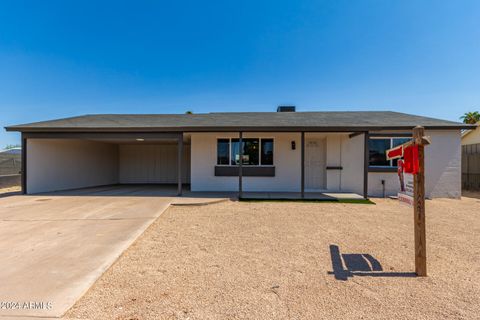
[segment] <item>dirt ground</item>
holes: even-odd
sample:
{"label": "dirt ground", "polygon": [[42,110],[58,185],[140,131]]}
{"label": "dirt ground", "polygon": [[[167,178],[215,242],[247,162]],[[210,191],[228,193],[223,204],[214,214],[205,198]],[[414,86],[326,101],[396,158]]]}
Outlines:
{"label": "dirt ground", "polygon": [[111,319],[478,319],[480,314],[480,199],[463,197],[462,200],[439,200],[427,201],[427,246],[429,278],[414,278],[413,233],[413,214],[411,209],[393,200],[377,199],[375,205],[359,204],[275,202],[227,202],[197,207],[171,207],[123,255],[67,314],[66,318]]}

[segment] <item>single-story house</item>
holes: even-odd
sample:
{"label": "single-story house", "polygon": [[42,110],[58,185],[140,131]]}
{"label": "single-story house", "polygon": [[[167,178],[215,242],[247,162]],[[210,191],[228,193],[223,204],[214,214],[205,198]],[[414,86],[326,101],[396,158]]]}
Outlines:
{"label": "single-story house", "polygon": [[410,139],[414,126],[423,125],[432,143],[426,149],[426,195],[431,198],[438,197],[460,198],[461,192],[461,130],[472,127],[461,123],[395,112],[295,112],[295,107],[279,107],[277,112],[212,113],[202,114],[104,114],[88,115],[5,127],[7,131],[20,131],[22,136],[23,160],[22,192],[29,194],[111,184],[175,184],[181,194],[183,185],[188,184],[191,191],[219,191],[250,192],[294,192],[302,195],[306,192],[347,192],[356,193],[366,198],[395,195],[399,188],[396,161],[386,160],[385,151]]}

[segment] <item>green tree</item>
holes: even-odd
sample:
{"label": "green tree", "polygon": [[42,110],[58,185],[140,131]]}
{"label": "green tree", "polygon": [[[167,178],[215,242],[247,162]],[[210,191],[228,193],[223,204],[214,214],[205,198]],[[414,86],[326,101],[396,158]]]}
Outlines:
{"label": "green tree", "polygon": [[459,118],[466,124],[475,124],[480,121],[480,113],[477,111],[473,111],[475,112],[467,112]]}
{"label": "green tree", "polygon": [[192,114],[194,113],[190,110],[189,110],[184,113],[186,114]]}

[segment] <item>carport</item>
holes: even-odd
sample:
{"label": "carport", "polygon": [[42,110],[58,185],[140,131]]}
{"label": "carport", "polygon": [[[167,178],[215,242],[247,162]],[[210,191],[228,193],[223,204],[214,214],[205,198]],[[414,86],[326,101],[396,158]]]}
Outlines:
{"label": "carport", "polygon": [[190,183],[190,144],[189,137],[180,132],[161,133],[155,132],[80,132],[76,133],[58,132],[45,133],[41,132],[24,132],[22,136],[22,147],[25,151],[22,156],[22,187],[23,193],[29,194],[116,184],[158,184],[176,186],[178,195],[182,195],[182,185]]}

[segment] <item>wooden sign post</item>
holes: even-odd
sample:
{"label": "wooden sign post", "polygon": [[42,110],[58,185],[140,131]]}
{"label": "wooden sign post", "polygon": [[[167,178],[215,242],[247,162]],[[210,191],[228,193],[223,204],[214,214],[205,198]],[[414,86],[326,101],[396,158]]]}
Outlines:
{"label": "wooden sign post", "polygon": [[418,126],[413,129],[413,142],[418,148],[418,171],[414,176],[414,231],[415,253],[415,271],[418,276],[427,276],[426,249],[426,239],[425,216],[425,176],[424,153],[424,146],[430,144],[428,138],[424,137],[424,128]]}
{"label": "wooden sign post", "polygon": [[[414,208],[414,232],[415,254],[415,271],[418,276],[427,276],[426,253],[426,239],[425,216],[425,176],[424,147],[430,143],[430,139],[424,135],[424,127],[418,126],[413,129],[413,139],[403,144],[386,151],[387,160],[404,158],[400,166],[400,159],[398,172],[402,191],[398,193],[398,198],[401,203],[405,203]],[[408,182],[404,183],[406,179],[408,173]],[[413,175],[413,184],[412,182],[411,175]]]}

